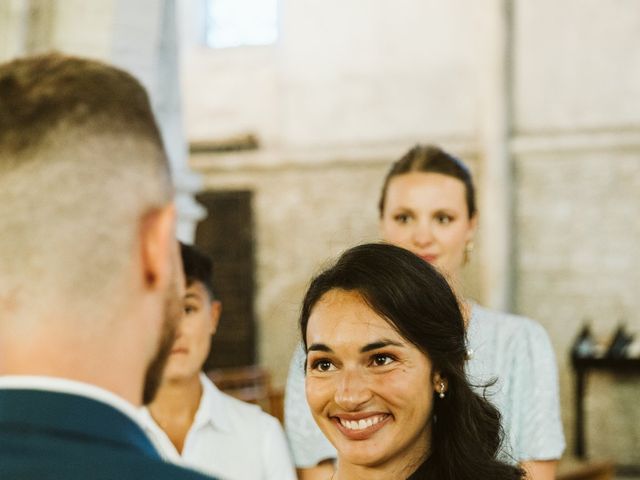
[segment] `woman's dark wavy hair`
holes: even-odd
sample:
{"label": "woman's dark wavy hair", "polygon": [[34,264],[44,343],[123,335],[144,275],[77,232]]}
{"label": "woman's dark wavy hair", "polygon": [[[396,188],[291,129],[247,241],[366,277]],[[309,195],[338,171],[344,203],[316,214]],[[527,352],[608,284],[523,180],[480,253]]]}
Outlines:
{"label": "woman's dark wavy hair", "polygon": [[518,468],[498,461],[496,457],[503,435],[498,410],[470,388],[465,372],[466,346],[465,325],[457,299],[444,277],[428,264],[407,250],[388,244],[377,243],[357,246],[348,250],[330,267],[313,279],[304,298],[300,319],[300,324],[305,350],[307,325],[313,308],[326,293],[335,289],[358,292],[373,311],[385,319],[404,337],[424,353],[432,363],[434,371],[438,371],[449,382],[446,396],[442,400],[434,391],[432,436],[430,455],[408,479],[413,480],[501,480],[522,479],[522,471]]}

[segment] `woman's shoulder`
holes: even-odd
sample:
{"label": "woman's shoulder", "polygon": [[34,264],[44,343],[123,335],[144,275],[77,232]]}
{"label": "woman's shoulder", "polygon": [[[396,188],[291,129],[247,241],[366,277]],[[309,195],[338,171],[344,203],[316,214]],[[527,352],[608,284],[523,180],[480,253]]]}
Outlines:
{"label": "woman's shoulder", "polygon": [[474,304],[472,321],[468,335],[470,347],[481,356],[497,356],[504,361],[527,364],[537,358],[541,360],[552,356],[552,350],[550,338],[542,325],[533,319],[523,316],[490,309]]}
{"label": "woman's shoulder", "polygon": [[474,325],[485,331],[493,331],[492,334],[500,333],[502,335],[506,335],[531,340],[546,340],[548,336],[546,331],[540,323],[530,318],[520,315],[487,308],[474,303],[472,312]]}

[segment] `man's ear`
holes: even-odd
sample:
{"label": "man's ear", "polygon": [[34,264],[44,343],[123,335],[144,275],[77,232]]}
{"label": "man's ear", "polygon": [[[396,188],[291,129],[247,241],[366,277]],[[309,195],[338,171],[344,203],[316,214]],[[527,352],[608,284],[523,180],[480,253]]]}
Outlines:
{"label": "man's ear", "polygon": [[211,302],[211,311],[210,315],[211,325],[211,335],[214,335],[216,332],[218,327],[219,321],[222,311],[222,303],[216,299]]}
{"label": "man's ear", "polygon": [[141,263],[144,286],[150,290],[163,289],[171,282],[171,275],[173,275],[172,260],[176,254],[177,242],[175,236],[175,230],[176,214],[175,205],[172,203],[164,207],[153,210],[144,215],[141,225],[140,238],[140,245]]}

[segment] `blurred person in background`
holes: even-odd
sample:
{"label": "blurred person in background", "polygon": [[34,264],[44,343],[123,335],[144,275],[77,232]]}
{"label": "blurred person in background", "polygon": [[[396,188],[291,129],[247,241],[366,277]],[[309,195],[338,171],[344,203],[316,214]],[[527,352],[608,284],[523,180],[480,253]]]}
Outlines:
{"label": "blurred person in background", "polygon": [[259,406],[240,401],[220,391],[202,371],[210,350],[211,338],[216,332],[222,307],[214,294],[212,259],[193,246],[181,244],[181,254],[186,280],[183,312],[158,393],[153,401],[143,412],[150,431],[168,460],[184,464],[208,474],[214,474],[226,480],[295,480],[296,476],[283,430],[277,419],[262,411]]}

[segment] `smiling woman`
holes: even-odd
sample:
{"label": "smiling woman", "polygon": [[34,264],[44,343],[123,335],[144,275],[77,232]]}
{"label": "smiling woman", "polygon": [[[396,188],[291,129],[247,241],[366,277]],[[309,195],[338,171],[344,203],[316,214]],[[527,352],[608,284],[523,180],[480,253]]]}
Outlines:
{"label": "smiling woman", "polygon": [[307,380],[306,384],[308,400],[317,422],[337,449],[346,463],[383,466],[397,472],[409,473],[419,465],[428,452],[433,392],[438,390],[441,380],[439,374],[434,372],[427,356],[405,339],[385,320],[373,311],[357,291],[331,290],[324,295],[314,308],[307,327],[308,353]]}
{"label": "smiling woman", "polygon": [[461,480],[483,478],[499,480],[522,478],[522,471],[495,459],[501,442],[500,414],[486,400],[471,390],[464,372],[466,349],[464,321],[457,300],[448,283],[432,266],[402,248],[383,244],[369,244],[356,247],[343,254],[335,265],[314,279],[305,296],[300,321],[307,358],[306,394],[314,419],[338,452],[338,460],[334,480],[417,479]]}

